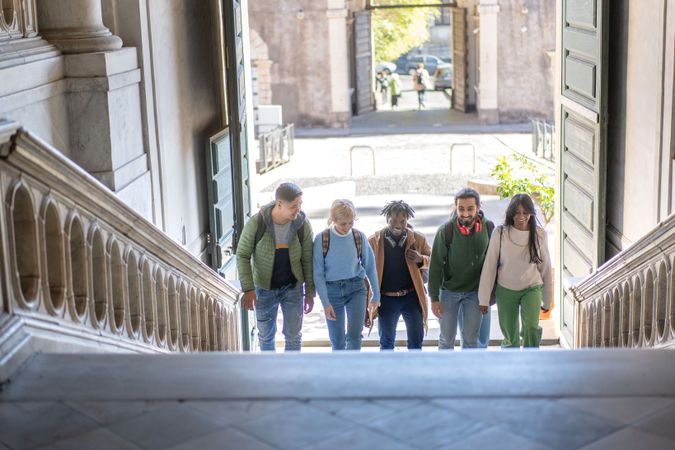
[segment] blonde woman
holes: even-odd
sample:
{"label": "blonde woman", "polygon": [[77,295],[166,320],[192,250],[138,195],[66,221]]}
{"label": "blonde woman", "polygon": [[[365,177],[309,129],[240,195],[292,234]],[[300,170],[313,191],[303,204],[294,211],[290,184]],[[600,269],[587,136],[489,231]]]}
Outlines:
{"label": "blonde woman", "polygon": [[339,199],[333,202],[328,220],[329,227],[315,237],[313,249],[313,274],[316,288],[323,306],[330,338],[333,350],[360,350],[367,303],[367,290],[364,278],[367,276],[373,292],[371,303],[378,303],[380,299],[379,287],[373,251],[364,234],[353,227],[357,212],[351,200]]}

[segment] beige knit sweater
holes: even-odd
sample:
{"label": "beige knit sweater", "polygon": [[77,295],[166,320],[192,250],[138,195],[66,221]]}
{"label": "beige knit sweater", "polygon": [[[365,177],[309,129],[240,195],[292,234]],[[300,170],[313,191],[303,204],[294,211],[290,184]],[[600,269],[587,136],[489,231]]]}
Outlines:
{"label": "beige knit sweater", "polygon": [[[497,273],[497,283],[503,287],[512,290],[520,290],[539,285],[543,285],[542,298],[542,306],[549,310],[552,298],[552,286],[551,261],[549,253],[546,233],[543,228],[538,227],[539,246],[542,263],[538,264],[530,263],[528,244],[529,231],[521,231],[511,227],[498,227],[492,234],[484,264],[482,269],[479,288],[479,301],[481,305],[488,305],[495,280],[495,276]],[[500,253],[500,233],[503,229],[503,234]],[[500,262],[498,268],[498,257]]]}

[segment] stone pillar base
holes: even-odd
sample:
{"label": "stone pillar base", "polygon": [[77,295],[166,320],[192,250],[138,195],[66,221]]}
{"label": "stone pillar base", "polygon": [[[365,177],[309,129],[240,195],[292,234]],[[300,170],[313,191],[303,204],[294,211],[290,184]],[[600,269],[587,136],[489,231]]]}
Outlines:
{"label": "stone pillar base", "polygon": [[495,109],[479,109],[479,115],[480,123],[484,125],[494,125],[500,123],[500,119],[499,110]]}
{"label": "stone pillar base", "polygon": [[124,192],[123,200],[147,218],[151,218],[151,194],[147,156],[144,148],[140,94],[140,70],[137,63],[136,48],[130,47],[116,51],[66,55],[65,68],[68,86],[68,106],[70,118],[70,135],[71,159],[113,191],[120,193]]}
{"label": "stone pillar base", "polygon": [[92,36],[92,33],[73,32],[70,35],[60,31],[55,38],[44,32],[43,36],[51,43],[57,46],[64,54],[83,53],[87,53],[114,50],[120,49],[123,44],[121,39],[117,36],[113,35],[106,29],[99,32],[100,36]]}

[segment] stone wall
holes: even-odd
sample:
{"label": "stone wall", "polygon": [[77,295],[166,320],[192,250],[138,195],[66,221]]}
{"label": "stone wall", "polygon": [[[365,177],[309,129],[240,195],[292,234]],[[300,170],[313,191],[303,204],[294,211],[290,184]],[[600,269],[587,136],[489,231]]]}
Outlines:
{"label": "stone wall", "polygon": [[162,192],[164,215],[164,229],[173,239],[185,245],[194,254],[202,253],[206,245],[205,235],[209,228],[207,203],[205,155],[209,136],[220,130],[221,117],[216,75],[215,49],[213,13],[208,2],[192,2],[188,0],[149,0],[153,73],[156,93],[157,135],[162,181]]}
{"label": "stone wall", "polygon": [[554,63],[552,59],[555,51],[555,0],[503,0],[499,2],[498,27],[498,99],[499,119],[500,123],[520,122],[535,118],[553,120],[554,110]]}
{"label": "stone wall", "polygon": [[[42,37],[17,34],[13,42],[0,35],[0,116],[19,122],[25,129],[54,146],[113,191],[131,207],[193,253],[205,260],[206,236],[209,230],[205,158],[208,138],[222,129],[221,94],[217,78],[216,23],[215,0],[195,2],[188,0],[37,0],[35,14]],[[83,39],[76,33],[92,35]]]}
{"label": "stone wall", "polygon": [[[296,0],[281,2],[275,0],[259,0],[249,3],[250,32],[257,34],[268,48],[268,57],[271,62],[270,75],[272,94],[271,103],[282,105],[285,123],[293,123],[297,126],[324,126],[339,127],[347,125],[351,116],[348,98],[348,55],[346,51],[346,23],[344,27],[344,41],[340,42],[340,37],[331,38],[329,7],[332,1]],[[332,70],[341,71],[337,81]]]}
{"label": "stone wall", "polygon": [[673,93],[675,57],[675,10],[666,7],[667,0],[654,0],[647,9],[638,0],[618,0],[612,2],[609,34],[609,75],[608,113],[609,117],[607,155],[608,174],[607,187],[608,257],[630,245],[667,217],[672,211],[672,154],[675,143],[673,139]]}

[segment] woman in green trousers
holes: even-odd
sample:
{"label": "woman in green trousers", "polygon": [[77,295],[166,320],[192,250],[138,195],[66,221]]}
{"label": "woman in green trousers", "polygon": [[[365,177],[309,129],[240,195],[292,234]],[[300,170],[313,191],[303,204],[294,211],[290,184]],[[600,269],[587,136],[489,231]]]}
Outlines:
{"label": "woman in green trousers", "polygon": [[537,224],[533,200],[526,194],[517,194],[511,200],[506,212],[504,225],[493,231],[482,270],[479,288],[479,301],[482,314],[488,313],[490,297],[496,282],[495,290],[500,327],[504,337],[501,348],[539,347],[542,332],[539,323],[539,310],[548,311],[552,298],[552,284],[551,263],[545,230]]}

